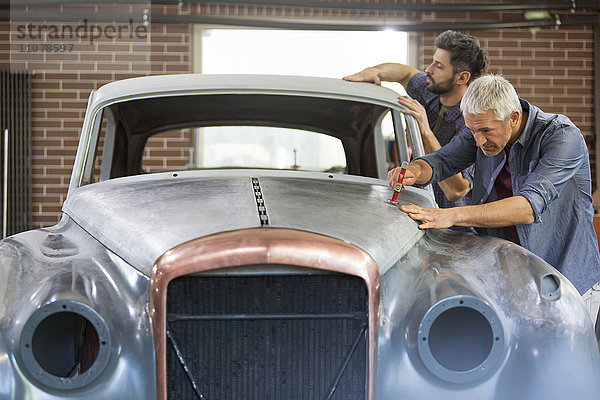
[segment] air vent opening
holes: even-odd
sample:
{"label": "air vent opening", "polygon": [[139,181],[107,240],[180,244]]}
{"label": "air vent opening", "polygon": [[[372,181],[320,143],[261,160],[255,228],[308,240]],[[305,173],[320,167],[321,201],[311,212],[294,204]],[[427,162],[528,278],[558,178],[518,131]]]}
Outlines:
{"label": "air vent opening", "polygon": [[439,364],[452,371],[463,372],[476,368],[484,362],[491,352],[494,340],[492,329],[488,321],[479,311],[466,307],[456,307],[445,311],[437,317],[432,325],[427,338],[432,355]]}
{"label": "air vent opening", "polygon": [[476,381],[484,378],[492,373],[505,352],[505,340],[503,327],[494,309],[485,300],[472,296],[458,295],[441,300],[430,308],[425,314],[420,323],[418,334],[418,352],[425,366],[432,374],[445,381],[453,383],[467,383]]}
{"label": "air vent opening", "polygon": [[50,315],[39,323],[34,332],[31,343],[31,350],[35,359],[42,369],[54,376],[65,378],[72,377],[88,371],[97,359],[100,343],[96,329],[85,317],[73,312],[59,312]]}
{"label": "air vent opening", "polygon": [[25,324],[21,333],[20,344],[20,357],[25,369],[32,378],[44,385],[56,389],[68,390],[82,387],[96,379],[104,369],[108,361],[110,353],[110,339],[108,327],[104,321],[95,310],[86,304],[72,300],[59,300],[40,307],[29,318]]}

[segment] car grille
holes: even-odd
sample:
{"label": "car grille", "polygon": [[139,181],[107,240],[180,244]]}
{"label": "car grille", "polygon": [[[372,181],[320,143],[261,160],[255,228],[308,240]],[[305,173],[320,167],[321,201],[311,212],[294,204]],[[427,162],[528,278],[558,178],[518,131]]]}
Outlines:
{"label": "car grille", "polygon": [[167,390],[169,399],[263,399],[366,399],[368,359],[367,354],[368,321],[367,310],[367,290],[363,280],[354,276],[338,274],[325,275],[223,276],[183,276],[169,282],[167,298]]}

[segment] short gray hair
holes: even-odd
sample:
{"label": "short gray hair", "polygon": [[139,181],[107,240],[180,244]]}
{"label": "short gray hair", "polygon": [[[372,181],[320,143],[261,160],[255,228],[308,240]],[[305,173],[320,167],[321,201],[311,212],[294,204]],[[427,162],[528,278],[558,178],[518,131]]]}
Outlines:
{"label": "short gray hair", "polygon": [[512,112],[516,110],[522,115],[522,108],[516,91],[509,81],[499,75],[489,74],[476,79],[473,82],[466,91],[461,102],[460,108],[463,114],[482,114],[489,110],[492,110],[497,120],[504,122],[508,120]]}

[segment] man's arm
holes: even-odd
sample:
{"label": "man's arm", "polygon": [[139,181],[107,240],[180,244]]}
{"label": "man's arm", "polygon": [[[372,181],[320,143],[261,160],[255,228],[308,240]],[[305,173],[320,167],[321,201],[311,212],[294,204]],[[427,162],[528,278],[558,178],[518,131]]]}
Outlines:
{"label": "man's arm", "polygon": [[463,198],[471,189],[469,180],[464,177],[462,173],[458,173],[452,177],[437,183],[440,187],[449,201],[457,201]]}
{"label": "man's arm", "polygon": [[465,206],[450,208],[435,208],[423,207],[412,204],[401,206],[401,210],[407,213],[412,219],[424,222],[419,225],[419,229],[438,228],[436,229],[447,228],[452,226],[483,227],[489,228],[502,227],[523,224],[530,224],[534,222],[534,214],[530,202],[523,196],[512,196],[507,198],[492,202],[480,205]]}
{"label": "man's arm", "polygon": [[[535,218],[533,210],[528,200],[523,196],[513,196],[500,200],[481,205],[465,206],[450,208],[437,208],[423,207],[413,204],[401,206],[401,210],[407,213],[412,219],[422,221],[419,229],[438,228],[448,228],[452,226],[481,227],[502,227],[520,224],[529,224],[534,222]],[[408,186],[415,184],[427,184],[433,176],[433,170],[430,164],[422,159],[417,159],[409,164],[405,172],[403,183]],[[391,187],[396,182],[400,171],[399,169],[393,169],[388,174],[388,179]]]}
{"label": "man's arm", "polygon": [[381,81],[399,82],[399,83],[406,88],[411,78],[420,71],[419,70],[411,66],[398,63],[384,63],[376,66],[367,68],[357,73],[347,76],[342,79],[355,82],[370,82],[381,86]]}

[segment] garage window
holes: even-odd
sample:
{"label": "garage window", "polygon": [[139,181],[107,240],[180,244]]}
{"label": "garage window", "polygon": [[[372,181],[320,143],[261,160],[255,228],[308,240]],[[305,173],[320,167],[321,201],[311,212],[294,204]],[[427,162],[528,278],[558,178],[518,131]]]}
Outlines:
{"label": "garage window", "polygon": [[[206,144],[202,144],[204,149],[198,167],[203,168],[257,168],[284,169],[344,173],[346,169],[346,159],[341,139],[320,133],[297,129],[291,129],[260,126],[221,126],[201,128]],[[184,148],[177,143],[184,143],[189,139],[190,129],[159,133],[148,139],[145,149],[142,168],[144,172],[153,172],[192,168],[197,168],[188,161],[193,157],[193,148]]]}

